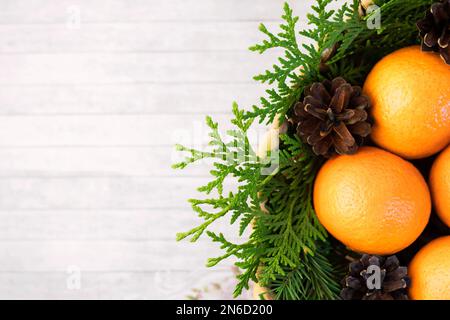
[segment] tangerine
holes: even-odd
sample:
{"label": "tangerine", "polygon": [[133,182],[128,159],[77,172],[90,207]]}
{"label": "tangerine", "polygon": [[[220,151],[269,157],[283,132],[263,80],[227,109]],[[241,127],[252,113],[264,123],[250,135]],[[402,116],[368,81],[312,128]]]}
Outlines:
{"label": "tangerine", "polygon": [[429,219],[431,208],[431,200],[428,186],[418,170],[409,162],[389,152],[373,147],[363,147],[354,155],[335,156],[326,162],[319,171],[314,186],[314,206],[318,217],[323,226],[336,238],[353,250],[364,253],[385,255],[395,253],[405,248],[415,241],[424,229]]}
{"label": "tangerine", "polygon": [[450,236],[445,236],[432,241],[422,248],[415,256],[411,262],[409,268],[408,273],[411,279],[411,286],[409,292],[410,298],[416,300],[450,300]]}
{"label": "tangerine", "polygon": [[448,146],[438,157],[433,164],[430,175],[430,188],[435,209],[438,215],[445,224],[450,227],[450,146]]}
{"label": "tangerine", "polygon": [[371,113],[374,120],[374,124],[371,136],[375,143],[381,147],[408,159],[414,159],[425,158],[438,152],[448,145],[450,140],[450,66],[445,64],[435,52],[422,52],[418,45],[401,49],[385,57],[375,65],[369,74],[364,85],[363,91],[371,100]]}

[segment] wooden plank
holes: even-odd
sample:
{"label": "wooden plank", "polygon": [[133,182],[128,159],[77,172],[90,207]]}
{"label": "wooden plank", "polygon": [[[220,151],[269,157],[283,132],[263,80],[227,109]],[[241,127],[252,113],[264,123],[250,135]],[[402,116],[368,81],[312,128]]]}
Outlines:
{"label": "wooden plank", "polygon": [[[152,0],[134,0],[131,6],[128,0],[98,0],[94,2],[87,0],[60,0],[47,5],[48,0],[29,1],[25,0],[2,0],[2,5],[0,13],[0,24],[49,24],[62,23],[75,30],[80,26],[82,28],[84,24],[95,23],[127,23],[163,21],[179,22],[184,21],[266,21],[279,21],[283,13],[283,5],[285,0],[194,0],[166,0],[162,1]],[[303,18],[312,11],[311,5],[315,3],[311,0],[304,0],[300,1],[287,1],[296,14]],[[352,4],[353,0],[336,0],[329,5],[330,10],[338,8],[345,2]]]}
{"label": "wooden plank", "polygon": [[[93,177],[25,178],[0,178],[0,209],[7,210],[40,209],[139,209],[186,208],[186,199],[205,196],[194,189],[206,183],[211,179],[199,178],[173,178],[165,177],[161,178],[117,177]],[[225,185],[225,191],[232,187],[232,183]]]}
{"label": "wooden plank", "polygon": [[40,54],[0,55],[0,64],[4,67],[0,75],[0,85],[6,86],[23,85],[46,85],[69,84],[73,85],[86,84],[105,84],[162,83],[243,83],[251,82],[253,76],[262,71],[260,66],[270,66],[275,59],[275,54],[262,55],[256,60],[253,52],[205,52],[169,53],[137,53],[115,54],[106,53]]}
{"label": "wooden plank", "polygon": [[140,177],[191,176],[209,176],[206,160],[201,165],[193,165],[181,173],[171,168],[171,164],[179,162],[184,158],[185,154],[177,151],[174,146],[153,147],[87,147],[57,148],[53,147],[19,148],[0,148],[0,177],[55,177],[106,176],[135,176]]}
{"label": "wooden plank", "polygon": [[[0,178],[79,178],[83,177],[104,178],[110,177],[125,178],[157,178],[194,177],[211,178],[209,171],[213,168],[213,160],[209,159],[200,160],[181,171],[172,168],[173,164],[183,161],[189,154],[179,151],[173,146],[125,147],[108,147],[95,146],[91,147],[8,147],[0,148]],[[202,146],[202,150],[210,150],[209,147]]]}
{"label": "wooden plank", "polygon": [[[266,20],[279,19],[282,13],[283,0],[260,0],[256,2],[251,0],[168,0],[161,1],[151,0],[135,0],[131,3],[126,0],[98,0],[94,1],[84,0],[61,0],[49,3],[45,0],[32,1],[22,0],[2,0],[2,6],[0,12],[0,23],[63,23],[74,19],[73,16],[80,12],[81,22],[106,22],[165,21],[199,21],[210,20],[215,21]],[[304,5],[292,3],[299,8],[304,7]]]}
{"label": "wooden plank", "polygon": [[[46,0],[42,0],[30,2],[26,0],[3,0],[0,15],[0,23],[7,24],[36,24],[63,23],[73,28],[71,22],[79,20],[82,24],[105,22],[125,23],[159,21],[170,21],[174,22],[189,21],[278,21],[283,13],[284,0],[260,0],[256,2],[251,0],[185,0],[181,2],[177,0],[166,0],[162,2],[154,0],[135,0],[131,6],[127,0],[97,0],[93,2],[86,0],[60,0],[50,6],[46,6]],[[307,13],[312,12],[311,6],[313,2],[309,0],[288,2],[298,16],[304,17]],[[345,2],[351,3],[353,0],[336,0],[328,8],[338,8]]]}
{"label": "wooden plank", "polygon": [[[24,178],[28,177],[39,178],[65,178],[90,177],[144,178],[155,178],[194,177],[211,178],[209,171],[213,168],[213,160],[205,159],[189,166],[182,171],[173,169],[171,165],[183,161],[188,154],[177,151],[174,146],[152,147],[99,147],[92,147],[14,147],[0,148],[0,178]],[[207,146],[201,149],[208,150]]]}
{"label": "wooden plank", "polygon": [[[209,127],[205,124],[205,115],[163,115],[156,114],[154,115],[92,115],[72,116],[68,115],[46,116],[0,116],[0,147],[20,146],[24,147],[41,146],[103,146],[134,146],[138,147],[161,146],[172,146],[177,143],[197,147],[204,145],[209,142]],[[229,121],[231,117],[227,115],[213,115],[213,120],[220,123],[220,131],[224,134],[227,130],[235,128]],[[252,136],[253,143],[265,126],[256,124],[249,132]]]}
{"label": "wooden plank", "polygon": [[[55,272],[60,271],[65,272],[69,266],[77,266],[81,271],[126,272],[139,272],[175,270],[179,271],[188,270],[204,270],[207,257],[213,257],[222,253],[218,245],[209,241],[199,241],[194,244],[186,241],[177,243],[169,241],[116,241],[112,240],[102,241],[75,241],[71,240],[65,241],[23,241],[0,241],[0,255],[2,259],[0,266],[0,272]],[[215,268],[217,269],[229,268],[234,262],[229,259]]]}
{"label": "wooden plank", "polygon": [[[0,273],[0,299],[147,299],[185,299],[189,296],[194,296],[203,299],[232,299],[231,294],[235,284],[234,275],[232,269],[220,270],[211,269],[207,270],[152,272],[135,273],[131,272],[81,272],[80,289],[69,289],[67,285],[70,274],[66,272],[48,273],[37,272],[23,273]],[[239,299],[251,299],[251,291],[243,294]],[[201,290],[200,294],[197,289]]]}
{"label": "wooden plank", "polygon": [[140,114],[144,115],[155,114],[195,114],[230,113],[232,101],[236,101],[243,107],[249,107],[254,104],[258,104],[260,96],[264,95],[265,85],[260,85],[254,81],[247,83],[203,83],[191,84],[187,83],[169,84],[138,84],[82,85],[66,85],[48,86],[44,85],[28,86],[9,86],[5,88],[0,88],[0,100],[2,104],[0,115],[34,115],[57,114],[63,115],[104,114]]}
{"label": "wooden plank", "polygon": [[[176,209],[134,210],[29,210],[0,211],[0,241],[62,241],[75,240],[79,241],[92,242],[112,240],[117,241],[162,241],[175,243],[175,233],[183,232],[195,226],[199,225],[201,221],[186,203],[185,208]],[[213,225],[210,230],[224,233],[230,240],[239,241],[238,234],[238,224],[231,226],[226,223]]]}
{"label": "wooden plank", "polygon": [[[169,115],[155,115],[144,116],[137,115],[87,116],[15,116],[11,117],[5,116],[0,117],[0,146],[118,146],[149,146],[174,145],[176,142],[201,145],[207,142],[207,135],[209,131],[204,121],[205,117],[198,115],[185,115],[181,116]],[[224,129],[230,126],[226,116],[216,116],[217,121],[225,124]]]}
{"label": "wooden plank", "polygon": [[[86,24],[76,31],[66,28],[64,24],[14,24],[0,25],[0,53],[4,54],[21,53],[93,53],[97,52],[110,53],[151,52],[164,52],[239,51],[246,51],[249,47],[267,37],[258,31],[259,22],[255,21],[245,22],[219,22],[215,21],[191,22],[172,22],[106,23],[100,23]],[[268,22],[267,27],[271,30],[278,30],[278,23]],[[50,36],[53,41],[48,41]]]}

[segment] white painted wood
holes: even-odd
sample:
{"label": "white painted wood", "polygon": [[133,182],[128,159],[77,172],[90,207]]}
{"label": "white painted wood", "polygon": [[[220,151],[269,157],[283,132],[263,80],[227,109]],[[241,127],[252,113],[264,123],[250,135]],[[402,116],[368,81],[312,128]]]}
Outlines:
{"label": "white painted wood", "polygon": [[[210,256],[220,255],[220,251],[217,246],[209,241],[199,241],[194,245],[187,241],[178,243],[174,241],[116,241],[112,240],[104,241],[89,241],[69,240],[47,241],[24,241],[5,241],[0,242],[0,253],[3,258],[0,267],[0,272],[33,272],[66,271],[69,266],[76,266],[85,271],[110,271],[114,272],[123,271],[135,271],[133,272],[175,270],[179,271],[196,269],[201,271],[206,266],[205,251]],[[232,265],[232,261],[228,260],[215,268],[227,269]],[[18,255],[17,252],[27,252],[27,255]]]}
{"label": "white painted wood", "polygon": [[[81,272],[81,288],[69,290],[66,283],[70,274],[64,272],[0,273],[0,287],[4,289],[0,291],[0,299],[103,299],[107,297],[111,299],[185,299],[189,296],[204,299],[230,299],[235,283],[233,275],[229,270],[205,270],[153,272]],[[251,292],[245,292],[240,299],[251,299]]]}
{"label": "white painted wood", "polygon": [[[0,147],[26,147],[51,146],[55,147],[106,146],[112,147],[116,146],[129,147],[173,146],[177,143],[198,148],[208,143],[210,130],[205,121],[205,115],[172,115],[157,114],[153,115],[91,115],[35,116],[0,116]],[[212,115],[213,120],[220,123],[219,130],[223,136],[227,130],[236,128],[229,121],[230,115]],[[264,126],[256,124],[250,133],[257,139],[259,130]],[[11,144],[10,136],[14,136],[14,145]]]}
{"label": "white painted wood", "polygon": [[[204,239],[197,244],[174,242],[176,232],[187,230],[198,222],[186,199],[199,196],[195,188],[207,181],[207,163],[181,172],[171,171],[170,164],[181,157],[174,155],[172,146],[175,142],[198,145],[205,144],[207,132],[203,123],[206,114],[212,114],[227,129],[231,102],[235,100],[247,108],[256,103],[266,87],[252,82],[252,76],[271,66],[278,52],[272,52],[262,57],[245,49],[262,37],[256,29],[260,20],[272,27],[280,20],[283,0],[32,0],[1,0],[0,8],[0,298],[79,299],[182,299],[193,293],[192,288],[201,288],[219,282],[227,298],[231,298],[233,272],[230,261],[212,270],[205,269],[206,258],[220,253],[217,246]],[[80,290],[69,290],[67,282],[71,275],[66,272],[71,265],[80,268],[82,281]],[[297,13],[303,16],[310,11],[312,0],[291,2]],[[224,224],[214,228],[235,240],[237,230]],[[210,288],[201,298],[211,297],[214,290]]]}
{"label": "white painted wood", "polygon": [[[205,122],[205,115],[173,115],[155,114],[153,115],[88,115],[79,116],[75,115],[53,116],[0,116],[0,146],[11,146],[10,136],[14,136],[14,146],[172,146],[178,142],[188,144],[203,144],[209,142],[208,135],[209,129]],[[227,130],[233,127],[229,122],[229,116],[220,115],[212,117],[222,124],[223,130]]]}
{"label": "white painted wood", "polygon": [[[234,21],[249,20],[260,21],[277,19],[281,16],[283,0],[262,0],[257,1],[251,0],[166,0],[162,1],[146,0],[98,0],[94,1],[86,0],[60,0],[56,1],[42,0],[31,1],[25,0],[2,0],[2,9],[0,13],[0,23],[65,23],[74,9],[78,9],[81,14],[82,22],[118,22],[163,21]],[[292,2],[298,8],[304,8],[303,4]]]}
{"label": "white painted wood", "polygon": [[169,84],[147,83],[91,85],[36,85],[0,87],[0,100],[2,104],[0,115],[44,115],[49,114],[53,115],[116,114],[128,114],[149,115],[161,113],[178,115],[183,114],[196,114],[229,113],[232,102],[236,100],[241,106],[250,106],[258,103],[260,96],[264,94],[265,86],[252,82],[247,83],[177,83]]}
{"label": "white painted wood", "polygon": [[[109,53],[26,54],[14,55],[8,54],[0,56],[0,62],[4,68],[0,74],[0,85],[8,86],[15,85],[95,84],[173,83],[248,83],[254,75],[262,71],[260,65],[269,66],[274,59],[274,54],[263,55],[256,58],[253,52],[231,52],[142,53],[113,54]],[[260,64],[249,62],[258,60]]]}
{"label": "white painted wood", "polygon": [[54,178],[32,178],[28,177],[0,178],[0,185],[0,209],[64,209],[68,208],[79,209],[152,209],[177,208],[184,207],[185,201],[190,198],[202,196],[195,188],[209,182],[209,178],[175,177],[177,178],[165,177],[154,178],[144,177],[71,177],[61,176]]}
{"label": "white painted wood", "polygon": [[[263,34],[256,31],[260,22],[256,21],[245,21],[241,22],[231,21],[189,21],[177,23],[170,21],[158,21],[156,22],[117,23],[86,23],[79,29],[75,30],[68,28],[63,24],[0,24],[0,53],[7,53],[91,53],[114,53],[147,52],[188,52],[211,51],[247,51],[248,47],[258,42],[264,38]],[[267,22],[267,27],[271,29],[278,29],[278,22]],[[47,38],[49,34],[53,35],[51,41]]]}
{"label": "white painted wood", "polygon": [[[161,241],[174,242],[175,234],[181,231],[186,231],[200,222],[199,218],[192,214],[190,206],[186,204],[183,208],[173,209],[168,208],[139,210],[125,209],[121,210],[117,209],[108,210],[102,209],[66,209],[10,210],[0,210],[0,241],[75,241],[106,241],[110,240],[119,241]],[[212,230],[231,235],[230,239],[238,241],[237,236],[238,223],[232,226],[227,223],[212,226]],[[155,228],[160,224],[164,228]]]}
{"label": "white painted wood", "polygon": [[56,177],[60,176],[71,177],[88,176],[95,177],[114,176],[118,177],[125,176],[150,177],[185,176],[183,177],[198,176],[207,177],[209,174],[206,165],[195,165],[182,172],[173,170],[170,165],[183,160],[183,154],[177,151],[173,146],[125,147],[68,147],[64,148],[46,147],[24,147],[0,148],[0,177]]}

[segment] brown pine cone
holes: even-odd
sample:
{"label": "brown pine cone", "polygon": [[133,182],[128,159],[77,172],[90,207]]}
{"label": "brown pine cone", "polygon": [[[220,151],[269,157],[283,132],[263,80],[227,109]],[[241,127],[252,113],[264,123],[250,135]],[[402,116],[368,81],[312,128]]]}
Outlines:
{"label": "brown pine cone", "polygon": [[[407,268],[399,265],[399,261],[396,256],[391,256],[386,258],[378,256],[365,254],[360,259],[349,264],[349,273],[343,281],[343,288],[340,295],[343,300],[408,300],[408,296],[406,290],[410,283],[410,279],[407,275]],[[374,266],[379,267],[380,272],[379,287],[374,286],[373,278],[375,273],[368,270],[370,266]]]}
{"label": "brown pine cone", "polygon": [[293,114],[290,120],[296,127],[297,135],[305,142],[312,146],[313,152],[317,155],[321,155],[328,158],[334,154],[351,154],[355,153],[364,140],[371,132],[371,125],[368,121],[368,115],[366,110],[369,106],[369,99],[365,96],[361,94],[361,88],[357,86],[352,86],[339,76],[332,81],[326,80],[321,83],[315,83],[305,89],[303,101],[297,103],[294,107]]}
{"label": "brown pine cone", "polygon": [[420,36],[422,40],[422,50],[438,52],[443,60],[450,65],[450,0],[445,0],[433,4],[427,13],[425,18],[417,22],[417,26],[420,32]]}

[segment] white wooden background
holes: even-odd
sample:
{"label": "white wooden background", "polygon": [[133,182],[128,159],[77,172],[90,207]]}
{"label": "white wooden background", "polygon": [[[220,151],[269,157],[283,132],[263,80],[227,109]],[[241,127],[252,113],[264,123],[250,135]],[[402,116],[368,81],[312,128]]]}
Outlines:
{"label": "white wooden background", "polygon": [[[0,0],[0,298],[25,298],[148,299],[185,298],[193,288],[200,288],[212,282],[223,282],[231,276],[230,262],[208,271],[204,266],[206,258],[219,252],[209,241],[175,243],[175,233],[193,226],[197,221],[185,199],[195,196],[195,187],[207,179],[207,168],[203,166],[176,173],[169,168],[174,158],[173,144],[197,142],[205,133],[200,125],[207,113],[222,121],[228,119],[231,102],[235,99],[244,107],[257,101],[264,88],[253,82],[250,78],[273,61],[273,54],[263,57],[247,51],[247,47],[262,38],[256,28],[261,21],[275,27],[281,14],[283,0]],[[81,286],[78,290],[67,285],[72,270],[81,270]],[[291,3],[302,17],[312,0]]]}

